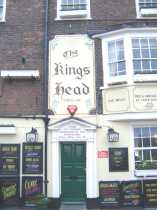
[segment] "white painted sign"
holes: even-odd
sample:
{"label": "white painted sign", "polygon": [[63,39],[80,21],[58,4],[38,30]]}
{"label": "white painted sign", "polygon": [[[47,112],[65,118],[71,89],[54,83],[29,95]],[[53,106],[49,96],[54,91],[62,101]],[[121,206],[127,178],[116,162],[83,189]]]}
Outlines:
{"label": "white painted sign", "polygon": [[128,88],[118,88],[116,89],[109,89],[104,91],[104,110],[107,112],[120,112],[129,111],[127,110],[131,107],[130,106],[129,92]]}
{"label": "white painted sign", "polygon": [[95,96],[94,92],[95,88],[94,81],[94,51],[93,40],[89,39],[89,37],[85,35],[59,35],[54,38],[50,43],[50,51],[49,82],[49,108],[56,114],[68,114],[67,109],[68,105],[75,105],[78,107],[77,114],[87,114],[91,110],[95,108]]}
{"label": "white painted sign", "polygon": [[144,87],[138,87],[134,88],[133,94],[134,104],[135,109],[139,111],[143,111],[145,110],[152,111],[157,110],[157,87],[155,86],[146,86]]}

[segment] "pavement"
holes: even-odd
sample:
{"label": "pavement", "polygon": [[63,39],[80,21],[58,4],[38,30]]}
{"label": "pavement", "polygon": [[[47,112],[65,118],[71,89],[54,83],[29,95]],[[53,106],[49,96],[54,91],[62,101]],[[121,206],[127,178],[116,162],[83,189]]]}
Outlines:
{"label": "pavement", "polygon": [[[66,204],[62,204],[59,210],[87,210],[86,206],[83,204],[76,205]],[[33,206],[25,207],[6,207],[2,208],[0,205],[0,210],[38,210],[38,208]],[[124,207],[126,208],[110,209],[100,209],[103,210],[157,210],[157,207],[151,208],[135,207],[137,208],[131,207],[126,207],[128,208]],[[99,209],[89,209],[92,210],[101,210]],[[39,209],[42,210],[42,208]]]}

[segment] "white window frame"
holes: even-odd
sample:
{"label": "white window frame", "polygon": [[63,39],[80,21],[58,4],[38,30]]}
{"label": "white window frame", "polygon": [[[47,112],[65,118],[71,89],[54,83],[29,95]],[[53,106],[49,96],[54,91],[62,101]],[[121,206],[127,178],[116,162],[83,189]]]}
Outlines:
{"label": "white window frame", "polygon": [[146,8],[140,9],[139,2],[139,0],[135,0],[136,8],[137,19],[138,18],[147,18],[145,19],[150,18],[156,18],[157,16],[157,8]]}
{"label": "white window frame", "polygon": [[[134,175],[138,177],[138,176],[141,177],[141,176],[146,177],[153,177],[157,176],[157,169],[145,170],[139,170],[135,168],[135,154],[134,155],[133,153],[134,168]],[[133,145],[134,154],[135,153],[135,149],[136,151],[137,149],[134,144],[134,129],[135,128],[151,127],[157,127],[157,124],[153,123],[145,123],[147,122],[143,123],[137,124],[132,125],[132,135],[133,143],[134,147]],[[155,147],[147,147],[147,150],[148,148],[150,149]],[[146,147],[142,147],[145,148],[146,148]]]}
{"label": "white window frame", "polygon": [[0,18],[0,22],[5,22],[6,8],[6,0],[3,0],[3,7],[2,18]]}
{"label": "white window frame", "polygon": [[[103,35],[101,35],[102,41],[102,48],[103,62],[104,82],[104,86],[105,88],[111,85],[120,84],[125,84],[132,85],[136,82],[142,82],[146,81],[149,82],[153,81],[157,81],[157,74],[134,74],[133,63],[132,44],[132,38],[142,38],[146,37],[150,38],[153,37],[157,37],[157,29],[153,28],[147,28],[143,29],[125,29],[114,32],[110,32]],[[108,42],[112,41],[114,40],[123,40],[124,42],[124,51],[126,70],[126,75],[114,76],[111,77],[109,73],[108,56]]]}
{"label": "white window frame", "polygon": [[57,3],[57,13],[56,20],[66,20],[81,19],[91,19],[90,6],[90,0],[85,0],[87,1],[87,5],[86,10],[75,10],[65,11],[61,11],[61,6],[62,0],[58,0]]}

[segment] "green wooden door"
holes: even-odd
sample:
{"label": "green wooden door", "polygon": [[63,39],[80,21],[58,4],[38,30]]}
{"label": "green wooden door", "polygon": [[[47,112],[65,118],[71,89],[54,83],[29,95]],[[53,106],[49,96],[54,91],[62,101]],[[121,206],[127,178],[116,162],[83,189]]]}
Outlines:
{"label": "green wooden door", "polygon": [[61,162],[62,185],[62,197],[63,201],[74,202],[81,201],[85,200],[86,190],[86,176],[85,172],[86,162],[86,152],[85,143],[73,143],[69,142],[71,143],[62,143],[61,150],[61,158],[62,164]]}

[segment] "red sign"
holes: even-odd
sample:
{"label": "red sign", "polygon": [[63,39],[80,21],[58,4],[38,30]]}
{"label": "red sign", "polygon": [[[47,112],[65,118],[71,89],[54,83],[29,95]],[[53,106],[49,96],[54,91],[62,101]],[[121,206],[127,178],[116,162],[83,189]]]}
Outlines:
{"label": "red sign", "polygon": [[97,156],[99,158],[108,158],[109,156],[109,152],[105,150],[101,150],[103,151],[98,151]]}

